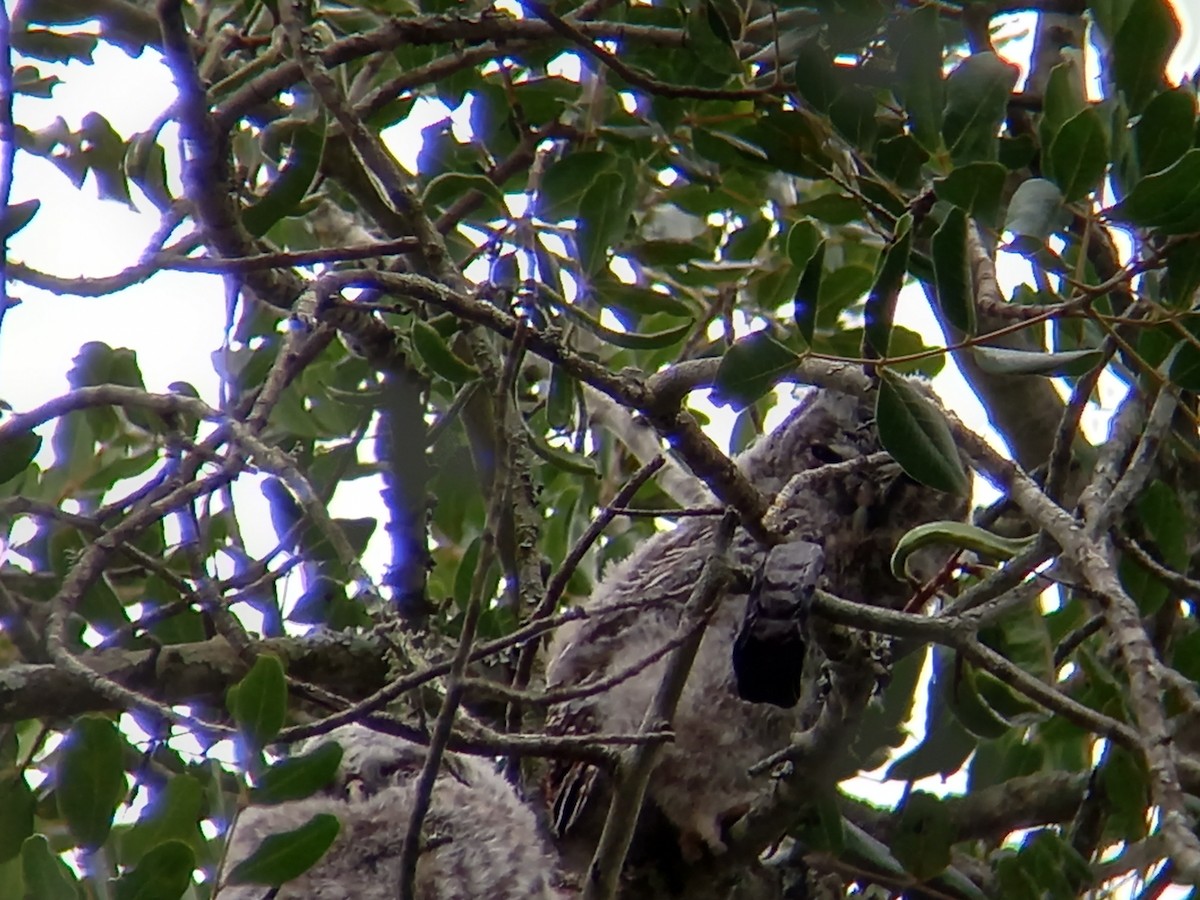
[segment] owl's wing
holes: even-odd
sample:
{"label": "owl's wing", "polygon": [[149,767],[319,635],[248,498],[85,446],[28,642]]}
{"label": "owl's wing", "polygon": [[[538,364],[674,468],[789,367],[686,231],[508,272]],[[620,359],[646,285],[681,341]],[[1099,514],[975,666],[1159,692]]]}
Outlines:
{"label": "owl's wing", "polygon": [[801,697],[803,667],[805,654],[804,623],[813,592],[824,567],[824,553],[819,545],[806,541],[794,541],[774,547],[764,560],[756,576],[747,604],[743,621],[733,645],[732,662],[739,696],[750,703],[768,703],[787,709],[794,707]]}

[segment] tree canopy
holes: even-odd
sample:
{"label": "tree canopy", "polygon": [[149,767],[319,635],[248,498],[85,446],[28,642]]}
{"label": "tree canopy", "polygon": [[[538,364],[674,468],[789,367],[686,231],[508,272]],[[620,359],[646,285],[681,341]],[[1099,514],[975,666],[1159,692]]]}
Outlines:
{"label": "tree canopy", "polygon": [[[1009,897],[1146,896],[1200,881],[1200,689],[1200,476],[1196,394],[1200,389],[1200,144],[1195,79],[1175,84],[1165,70],[1181,29],[1168,0],[877,0],[461,3],[448,0],[19,0],[10,17],[1,67],[3,323],[15,321],[27,286],[97,300],[170,271],[218,273],[226,284],[227,332],[213,351],[220,396],[203,396],[185,379],[150,393],[131,348],[94,341],[80,347],[62,397],[0,414],[0,896],[209,898],[238,806],[312,794],[330,781],[328,758],[286,755],[297,740],[354,719],[431,746],[494,758],[531,798],[547,759],[580,758],[625,766],[670,734],[644,733],[614,745],[545,734],[538,646],[620,559],[675,516],[730,512],[751,536],[778,542],[767,496],[705,431],[714,402],[734,415],[731,453],[749,446],[794,383],[876,395],[879,441],[915,483],[963,493],[974,472],[1003,495],[966,522],[933,524],[902,539],[894,565],[932,539],[957,548],[953,564],[898,611],[816,592],[811,617],[893,639],[878,691],[838,723],[860,749],[854,767],[907,786],[898,806],[875,805],[840,789],[846,741],[812,747],[825,784],[787,770],[719,853],[680,876],[693,897],[770,851],[819,896]],[[100,278],[37,270],[10,253],[9,241],[42,212],[36,198],[11,203],[13,153],[43,156],[75,187],[162,220],[140,258]],[[36,130],[13,120],[13,93],[54,103],[63,78],[105,77],[64,63],[90,63],[102,44],[161,61],[177,97],[146,132],[119,134],[104,107]],[[907,376],[933,376],[953,357],[1011,452],[1002,454]],[[311,864],[332,838],[321,822],[252,866],[263,891]],[[1089,443],[1079,423],[1103,383],[1122,389],[1107,442]],[[364,480],[381,485],[381,502],[355,519],[329,513],[337,492]],[[1006,58],[1017,13],[1032,24],[1027,78]],[[911,784],[963,771],[965,789],[944,797]],[[906,305],[932,308],[941,334],[905,328]],[[997,262],[1029,272],[1015,289],[1002,288]],[[378,532],[387,564],[362,562]],[[422,128],[433,100],[449,112]],[[397,161],[417,143],[415,172]],[[897,756],[909,730],[924,737]]]}

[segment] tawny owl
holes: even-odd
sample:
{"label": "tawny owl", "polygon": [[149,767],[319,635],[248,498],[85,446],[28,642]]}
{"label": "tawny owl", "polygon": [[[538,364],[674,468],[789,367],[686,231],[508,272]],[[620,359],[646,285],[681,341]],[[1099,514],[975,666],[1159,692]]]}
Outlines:
{"label": "tawny owl", "polygon": [[[298,828],[318,813],[332,813],[340,818],[341,833],[322,859],[301,877],[283,885],[276,897],[282,900],[393,900],[398,896],[399,858],[415,791],[415,781],[423,763],[425,748],[354,724],[337,729],[325,738],[340,743],[344,753],[336,784],[318,796],[270,806],[253,806],[241,812],[231,836],[224,872],[253,853],[265,836]],[[518,799],[511,786],[487,760],[448,753],[437,779],[422,833],[425,846],[417,865],[416,896],[422,900],[473,900],[484,897],[500,900],[554,900],[562,895],[553,883],[555,865],[539,833],[534,813]],[[270,888],[250,885],[229,885],[217,893],[217,900],[263,900]]]}
{"label": "tawny owl", "polygon": [[[798,710],[746,702],[738,697],[731,658],[733,644],[745,611],[747,596],[734,593],[722,602],[707,629],[673,720],[675,740],[664,748],[648,788],[648,798],[673,824],[687,847],[698,840],[712,852],[723,850],[722,826],[746,809],[768,784],[766,776],[750,778],[747,769],[787,743],[798,726]],[[911,527],[934,519],[962,518],[966,500],[916,485],[889,459],[883,465],[830,468],[828,477],[815,477],[797,492],[787,510],[792,540],[808,542],[812,553],[801,551],[800,568],[820,574],[819,586],[847,599],[897,608],[910,596],[910,588],[890,575],[889,559],[897,539]],[[610,572],[585,605],[594,612],[640,599],[639,608],[566,624],[555,633],[549,647],[547,682],[553,688],[578,685],[615,674],[662,647],[674,634],[682,607],[713,544],[716,518],[688,518],[672,530],[656,535]],[[873,401],[825,389],[812,390],[782,424],[736,459],[741,469],[764,494],[774,495],[795,473],[866,456],[881,450],[873,422]],[[656,689],[664,664],[660,661],[605,692],[553,707],[548,727],[556,733],[636,732]],[[548,792],[554,829],[560,836],[582,821],[594,825],[600,783],[596,771],[576,766],[559,766],[549,774]],[[733,560],[753,572],[761,569],[767,550],[739,528],[732,545]]]}

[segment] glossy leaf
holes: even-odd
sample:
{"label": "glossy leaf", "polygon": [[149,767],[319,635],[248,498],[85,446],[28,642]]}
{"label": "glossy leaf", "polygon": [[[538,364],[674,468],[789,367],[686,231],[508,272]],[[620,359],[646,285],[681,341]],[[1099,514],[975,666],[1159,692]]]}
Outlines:
{"label": "glossy leaf", "polygon": [[899,94],[903,102],[912,134],[926,151],[933,154],[941,148],[942,117],[946,102],[946,91],[943,79],[943,45],[938,8],[932,6],[922,6],[899,13],[893,37],[898,51],[897,73],[899,77]]}
{"label": "glossy leaf", "polygon": [[264,195],[242,211],[243,225],[252,236],[261,237],[279,220],[293,213],[307,194],[316,177],[324,150],[326,129],[323,121],[297,127],[291,139],[286,159]]}
{"label": "glossy leaf", "polygon": [[891,844],[892,851],[909,872],[922,882],[942,872],[950,864],[950,847],[955,835],[947,809],[939,798],[923,791],[913,791],[906,797],[899,810],[899,818]]}
{"label": "glossy leaf", "polygon": [[1046,179],[1032,178],[1023,182],[1017,189],[1010,201],[1003,230],[1014,234],[1013,248],[1024,253],[1031,253],[1044,246],[1049,236],[1065,226],[1069,219],[1069,213],[1064,209],[1062,192],[1056,185]]}
{"label": "glossy leaf", "polygon": [[122,874],[113,885],[113,900],[178,900],[192,885],[192,871],[196,864],[195,854],[188,844],[178,840],[171,840],[160,844],[146,854],[133,870]]}
{"label": "glossy leaf", "polygon": [[1200,390],[1200,349],[1195,342],[1200,336],[1200,320],[1189,316],[1180,323],[1192,340],[1185,339],[1178,342],[1168,364],[1168,377],[1173,384],[1186,390]]}
{"label": "glossy leaf", "polygon": [[55,793],[60,814],[65,818],[72,833],[84,848],[98,848],[108,836],[117,807],[125,795],[126,785],[123,763],[123,742],[112,720],[99,716],[85,716],[75,722],[65,737],[57,761],[55,779]]}
{"label": "glossy leaf", "polygon": [[577,240],[583,270],[588,275],[594,275],[606,267],[609,252],[626,231],[629,211],[622,200],[624,181],[616,172],[604,172],[597,176],[592,184],[583,195],[580,206]]}
{"label": "glossy leaf", "polygon": [[329,785],[334,778],[343,756],[342,746],[329,740],[306,752],[281,760],[273,764],[262,774],[253,792],[253,802],[272,804],[306,798]]}
{"label": "glossy leaf", "polygon": [[1195,305],[1193,301],[1196,290],[1200,287],[1200,238],[1189,238],[1173,245],[1166,252],[1167,271],[1163,286],[1163,293],[1168,304],[1177,309],[1190,309]]}
{"label": "glossy leaf", "polygon": [[912,242],[912,216],[906,213],[898,222],[894,236],[883,254],[875,279],[867,299],[864,314],[864,348],[870,348],[880,358],[887,356],[896,303],[907,272]]}
{"label": "glossy leaf", "polygon": [[1200,230],[1200,149],[1191,149],[1165,170],[1143,177],[1122,201],[1109,211],[1113,218],[1141,227],[1155,227],[1165,234],[1177,234]]}
{"label": "glossy leaf", "polygon": [[1080,52],[1072,48],[1061,50],[1063,61],[1053,67],[1046,84],[1042,114],[1038,129],[1038,135],[1042,148],[1050,148],[1060,131],[1066,123],[1087,108],[1084,68],[1084,60]]}
{"label": "glossy leaf", "polygon": [[1018,69],[989,51],[974,54],[958,65],[946,81],[946,102],[941,134],[955,164],[996,160],[999,130],[1007,111],[1007,105],[1018,78]]}
{"label": "glossy leaf", "polygon": [[479,371],[456,355],[439,333],[424,320],[414,318],[411,334],[413,346],[431,372],[451,382],[460,384],[479,377]]}
{"label": "glossy leaf", "polygon": [[814,37],[801,42],[795,53],[795,82],[798,91],[807,104],[814,109],[824,113],[828,112],[838,93],[838,87],[832,57],[818,38]]}
{"label": "glossy leaf", "polygon": [[1006,167],[997,162],[976,162],[956,167],[946,177],[934,180],[933,185],[938,198],[954,204],[970,215],[986,222],[996,222],[1007,173]]}
{"label": "glossy leaf", "polygon": [[579,211],[582,199],[599,175],[615,167],[616,163],[613,153],[598,151],[586,151],[567,155],[549,167],[542,178],[537,205],[537,214],[546,220],[555,221],[575,217]]}
{"label": "glossy leaf", "polygon": [[891,558],[891,571],[899,580],[906,577],[906,562],[911,555],[924,547],[938,545],[970,550],[993,559],[1008,560],[1028,547],[1033,539],[1006,538],[974,525],[963,522],[947,521],[938,521],[924,524],[908,530],[898,543]]}
{"label": "glossy leaf", "polygon": [[42,445],[42,438],[31,430],[4,436],[0,441],[0,485],[17,477],[31,465]]}
{"label": "glossy leaf", "polygon": [[768,331],[762,330],[739,339],[723,354],[714,383],[712,395],[713,402],[722,405],[730,405],[739,410],[759,399],[786,375],[794,370],[799,358],[794,352],[774,338]]}
{"label": "glossy leaf", "polygon": [[1048,377],[1079,376],[1095,368],[1103,359],[1103,352],[1099,350],[1084,350],[1053,352],[1038,352],[999,347],[977,346],[971,350],[977,364],[983,371],[1000,375],[1038,375]]}
{"label": "glossy leaf", "polygon": [[1149,175],[1169,167],[1191,148],[1196,124],[1196,99],[1194,91],[1184,86],[1157,94],[1147,105],[1133,128],[1133,133],[1139,170],[1142,175]]}
{"label": "glossy leaf", "polygon": [[35,834],[24,842],[21,851],[21,866],[26,896],[43,900],[80,900],[81,889],[73,872],[56,854],[52,853],[45,835]]}
{"label": "glossy leaf", "polygon": [[227,704],[241,734],[251,748],[257,751],[265,746],[281,729],[285,720],[287,705],[287,687],[283,666],[278,657],[270,654],[261,654],[247,675],[229,690]]}
{"label": "glossy leaf", "polygon": [[647,332],[618,331],[606,327],[596,318],[590,315],[574,304],[563,304],[558,307],[571,318],[610,344],[629,349],[659,349],[672,346],[682,340],[693,328],[690,320],[679,325],[656,332]]}
{"label": "glossy leaf", "polygon": [[7,239],[14,235],[27,225],[37,213],[41,205],[41,201],[36,198],[12,204],[5,208],[0,216],[0,238]]}
{"label": "glossy leaf", "polygon": [[267,836],[250,856],[238,863],[229,874],[227,881],[232,884],[256,884],[277,886],[300,876],[319,861],[336,839],[341,826],[335,815],[321,813],[312,817],[308,822],[296,829]]}
{"label": "glossy leaf", "polygon": [[823,275],[826,243],[822,240],[817,246],[815,251],[803,268],[793,300],[794,310],[793,317],[800,335],[807,343],[812,344],[819,307],[820,286]]}
{"label": "glossy leaf", "polygon": [[1164,0],[1132,0],[1115,35],[1109,34],[1112,57],[1110,71],[1117,88],[1123,92],[1129,109],[1133,113],[1139,113],[1150,98],[1163,83],[1163,69],[1180,37],[1181,31],[1180,25],[1169,3]]}
{"label": "glossy leaf", "polygon": [[953,326],[966,335],[973,335],[975,331],[975,299],[968,255],[968,223],[963,210],[956,207],[950,210],[932,238],[931,251],[935,283],[935,295],[941,312]]}
{"label": "glossy leaf", "polygon": [[203,786],[195,776],[184,773],[176,775],[155,792],[152,804],[129,830],[123,834],[121,841],[121,862],[126,865],[135,865],[156,847],[168,841],[182,841],[194,847],[199,846],[203,840],[200,830],[200,823],[204,817],[203,808]]}
{"label": "glossy leaf", "polygon": [[942,491],[964,494],[969,490],[969,482],[945,419],[932,403],[902,377],[884,372],[880,382],[876,408],[876,419],[882,444],[910,477],[921,483]]}
{"label": "glossy leaf", "polygon": [[29,786],[23,773],[14,773],[0,780],[0,864],[16,857],[21,852],[22,844],[34,833],[34,816],[36,804],[36,798]]}
{"label": "glossy leaf", "polygon": [[1108,165],[1109,153],[1107,136],[1099,115],[1095,110],[1085,109],[1065,123],[1059,131],[1049,149],[1047,160],[1052,178],[1059,186],[1067,202],[1081,200],[1098,187]]}
{"label": "glossy leaf", "polygon": [[599,474],[599,468],[593,459],[551,443],[542,436],[539,431],[530,427],[526,424],[530,447],[537,456],[559,469],[578,475],[593,477]]}

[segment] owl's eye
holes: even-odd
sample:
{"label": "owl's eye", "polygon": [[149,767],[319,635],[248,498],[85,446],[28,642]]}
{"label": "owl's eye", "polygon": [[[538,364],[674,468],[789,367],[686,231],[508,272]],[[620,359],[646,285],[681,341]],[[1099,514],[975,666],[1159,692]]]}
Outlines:
{"label": "owl's eye", "polygon": [[810,445],[809,449],[813,456],[819,461],[824,464],[833,464],[845,461],[844,457],[831,447],[825,444],[814,443]]}

